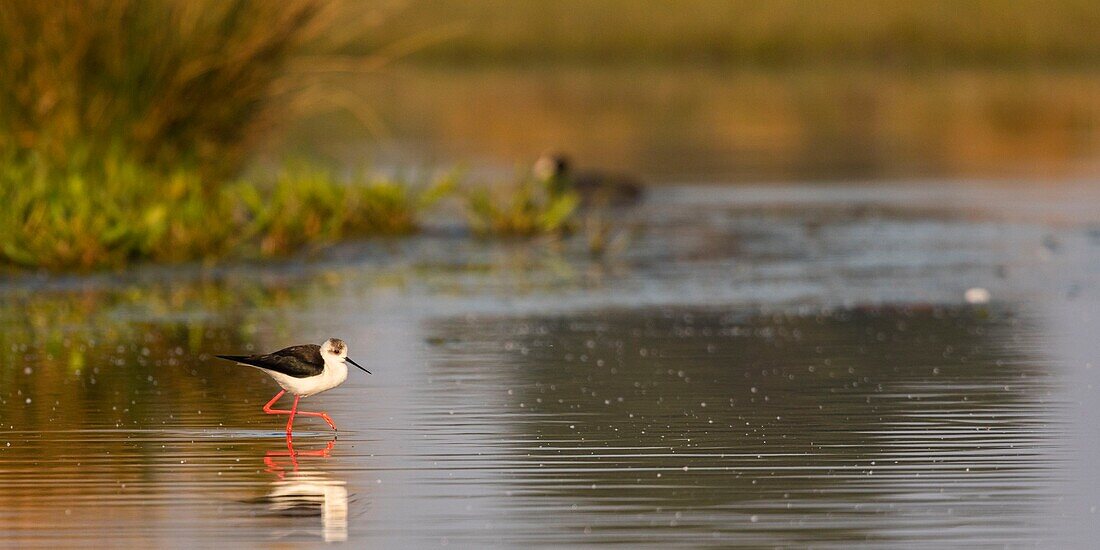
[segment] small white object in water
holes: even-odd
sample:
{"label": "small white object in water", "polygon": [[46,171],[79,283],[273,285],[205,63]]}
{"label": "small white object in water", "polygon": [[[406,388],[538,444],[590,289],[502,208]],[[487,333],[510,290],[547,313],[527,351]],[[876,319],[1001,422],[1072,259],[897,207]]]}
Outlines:
{"label": "small white object in water", "polygon": [[973,287],[966,290],[964,294],[964,298],[967,303],[976,305],[981,304],[985,304],[990,301],[991,295],[987,289],[979,287]]}

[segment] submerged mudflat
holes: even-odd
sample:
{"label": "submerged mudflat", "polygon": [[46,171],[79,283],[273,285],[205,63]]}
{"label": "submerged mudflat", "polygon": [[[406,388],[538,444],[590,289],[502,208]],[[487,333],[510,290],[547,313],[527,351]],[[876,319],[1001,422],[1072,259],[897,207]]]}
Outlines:
{"label": "submerged mudflat", "polygon": [[[1100,225],[1093,225],[1096,192],[1082,186],[986,188],[913,183],[870,187],[661,188],[639,209],[609,216],[623,249],[595,259],[582,243],[482,243],[439,230],[406,240],[340,246],[318,263],[305,261],[204,270],[147,268],[122,276],[8,280],[0,290],[0,526],[2,545],[72,545],[105,541],[147,546],[335,540],[397,546],[624,543],[650,546],[895,545],[939,547],[973,544],[1085,546],[1095,536],[1100,477],[1092,466],[1100,456],[1096,323],[1100,294]],[[343,429],[336,440],[321,422],[299,424],[292,460],[278,422],[259,409],[277,389],[263,374],[214,360],[211,355],[319,341],[340,336],[374,377],[352,375],[343,387],[302,402],[310,410],[327,410]],[[989,290],[989,303],[967,303],[963,294],[974,286]]]}

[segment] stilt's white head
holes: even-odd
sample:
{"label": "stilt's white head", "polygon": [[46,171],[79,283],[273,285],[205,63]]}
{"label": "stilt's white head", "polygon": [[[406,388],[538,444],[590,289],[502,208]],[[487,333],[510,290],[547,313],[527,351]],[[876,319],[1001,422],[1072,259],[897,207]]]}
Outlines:
{"label": "stilt's white head", "polygon": [[347,355],[347,346],[344,341],[336,338],[330,338],[321,345],[321,351],[322,355],[326,360],[333,359],[341,362]]}
{"label": "stilt's white head", "polygon": [[372,373],[358,364],[354,361],[347,357],[348,349],[344,341],[336,338],[330,338],[323,343],[320,348],[322,356],[326,362],[330,362],[343,363],[348,362],[367,373],[368,374]]}

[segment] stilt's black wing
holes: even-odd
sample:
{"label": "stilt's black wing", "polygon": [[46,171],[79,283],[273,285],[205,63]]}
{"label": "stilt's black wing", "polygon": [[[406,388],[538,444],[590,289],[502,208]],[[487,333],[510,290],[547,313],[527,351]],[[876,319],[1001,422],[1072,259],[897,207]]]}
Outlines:
{"label": "stilt's black wing", "polygon": [[289,347],[269,354],[244,356],[226,355],[217,355],[217,357],[276,372],[297,378],[305,378],[320,375],[324,368],[324,362],[319,345],[309,344]]}

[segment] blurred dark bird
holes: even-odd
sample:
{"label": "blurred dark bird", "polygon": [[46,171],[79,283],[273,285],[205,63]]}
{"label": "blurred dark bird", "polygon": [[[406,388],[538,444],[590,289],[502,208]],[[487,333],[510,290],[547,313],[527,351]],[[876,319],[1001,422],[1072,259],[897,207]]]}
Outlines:
{"label": "blurred dark bird", "polygon": [[[262,408],[266,414],[289,414],[286,430],[288,438],[292,435],[293,422],[296,416],[314,416],[322,418],[333,430],[338,429],[326,412],[307,412],[298,410],[299,399],[326,391],[342,384],[346,380],[348,362],[370,375],[370,372],[347,357],[347,346],[341,339],[331,338],[321,345],[312,344],[293,346],[267,354],[253,355],[217,355],[217,357],[260,369],[273,378],[283,389]],[[279,410],[271,407],[288,391],[295,395],[291,410]]]}
{"label": "blurred dark bird", "polygon": [[580,197],[584,206],[625,206],[637,203],[643,196],[643,183],[637,178],[627,174],[589,170],[574,171],[569,158],[563,154],[550,152],[542,154],[533,167],[533,174],[536,179],[547,184],[552,193],[561,193],[574,190]]}

